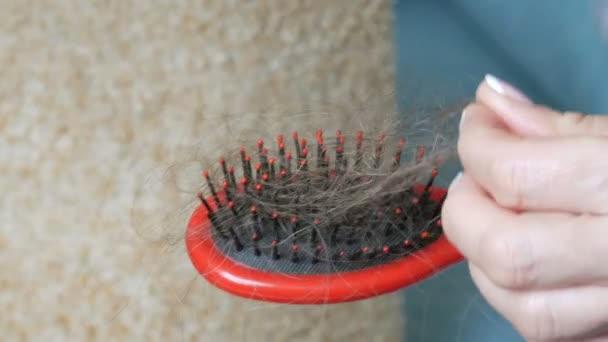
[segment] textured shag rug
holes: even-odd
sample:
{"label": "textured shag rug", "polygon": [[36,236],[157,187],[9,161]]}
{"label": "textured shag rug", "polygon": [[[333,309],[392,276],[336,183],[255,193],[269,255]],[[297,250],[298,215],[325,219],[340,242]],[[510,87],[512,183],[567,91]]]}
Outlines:
{"label": "textured shag rug", "polygon": [[[318,307],[276,305],[235,298],[208,285],[196,273],[178,242],[155,239],[139,228],[133,206],[142,200],[142,187],[158,169],[171,164],[208,139],[225,139],[250,134],[251,123],[238,114],[261,111],[279,117],[292,110],[322,103],[351,106],[377,91],[393,85],[391,1],[343,0],[282,1],[278,0],[246,1],[237,0],[161,1],[0,0],[0,240],[0,333],[5,341],[400,341],[403,324],[398,294],[355,303]],[[144,195],[148,208],[176,207],[169,192],[158,196]],[[337,112],[331,118],[336,122],[349,120]],[[179,234],[186,226],[171,227]]]}

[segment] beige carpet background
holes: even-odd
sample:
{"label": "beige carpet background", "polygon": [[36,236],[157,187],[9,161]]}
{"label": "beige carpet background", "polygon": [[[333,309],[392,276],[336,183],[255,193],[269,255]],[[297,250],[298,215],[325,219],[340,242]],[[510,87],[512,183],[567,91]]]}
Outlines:
{"label": "beige carpet background", "polygon": [[[399,295],[391,295],[366,301],[326,307],[303,307],[267,304],[235,298],[213,288],[197,276],[180,246],[146,240],[134,224],[132,212],[142,185],[160,169],[191,153],[198,144],[249,134],[253,124],[244,113],[263,111],[278,118],[299,107],[327,103],[351,107],[374,92],[392,86],[391,2],[358,0],[256,1],[225,0],[85,1],[74,0],[38,1],[0,0],[0,271],[0,340],[14,341],[400,341],[403,321],[399,315]],[[148,208],[180,208],[170,193],[159,192],[158,197],[143,195]],[[349,122],[348,117],[336,112],[331,117],[332,122]],[[170,227],[179,234],[181,226]]]}

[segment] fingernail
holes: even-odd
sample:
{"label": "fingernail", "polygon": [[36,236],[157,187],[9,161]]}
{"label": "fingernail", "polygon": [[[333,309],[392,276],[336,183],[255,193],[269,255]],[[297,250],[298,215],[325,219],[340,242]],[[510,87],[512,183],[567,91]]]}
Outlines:
{"label": "fingernail", "polygon": [[466,110],[463,110],[461,116],[461,118],[459,124],[459,130],[461,130],[465,119],[466,114]]}
{"label": "fingernail", "polygon": [[519,90],[510,84],[490,74],[485,75],[485,80],[489,87],[499,94],[520,102],[531,104],[533,102]]}
{"label": "fingernail", "polygon": [[448,188],[448,192],[455,186],[459,183],[463,174],[462,172],[459,172],[452,181]]}

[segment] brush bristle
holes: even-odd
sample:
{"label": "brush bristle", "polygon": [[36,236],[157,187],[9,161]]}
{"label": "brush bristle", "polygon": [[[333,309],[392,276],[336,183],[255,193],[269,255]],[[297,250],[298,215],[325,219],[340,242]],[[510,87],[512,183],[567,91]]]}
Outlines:
{"label": "brush bristle", "polygon": [[[315,274],[360,269],[383,263],[416,252],[435,240],[442,234],[440,214],[443,199],[430,199],[431,189],[438,173],[436,161],[426,157],[426,146],[407,146],[403,138],[391,143],[385,134],[379,134],[373,139],[365,139],[363,132],[358,132],[352,140],[337,130],[333,144],[323,137],[323,132],[319,129],[316,133],[316,146],[312,146],[295,131],[292,135],[293,153],[286,150],[286,142],[282,135],[278,135],[276,154],[271,154],[261,139],[257,141],[255,152],[258,163],[252,168],[252,158],[244,147],[239,150],[242,179],[237,185],[234,169],[224,157],[220,158],[222,190],[218,192],[209,172],[203,174],[209,195],[198,197],[207,209],[213,232],[211,237],[223,253],[236,261],[258,269],[284,273]],[[348,144],[354,145],[349,153]]]}

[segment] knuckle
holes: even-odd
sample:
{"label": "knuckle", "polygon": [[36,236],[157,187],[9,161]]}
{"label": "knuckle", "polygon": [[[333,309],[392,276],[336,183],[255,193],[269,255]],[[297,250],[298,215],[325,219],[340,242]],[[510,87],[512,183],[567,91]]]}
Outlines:
{"label": "knuckle", "polygon": [[505,159],[497,158],[491,165],[490,174],[494,175],[494,184],[492,194],[497,202],[505,207],[514,208],[522,208],[527,205],[527,195],[530,191],[532,187],[540,186],[538,179],[535,179],[536,173],[533,169],[532,165],[524,160],[520,160],[509,158]]}
{"label": "knuckle", "polygon": [[[483,139],[480,135],[480,131],[478,128],[468,129],[464,128],[468,125],[463,124],[463,128],[459,132],[459,136],[457,140],[457,151],[460,157],[466,161],[473,158],[476,153],[479,149],[479,146],[483,146]],[[467,108],[463,112],[471,113],[464,119],[463,118],[464,122],[473,121],[475,120],[471,117],[476,110]]]}
{"label": "knuckle", "polygon": [[580,112],[570,111],[566,111],[560,118],[559,123],[562,127],[585,126],[590,121],[592,117]]}
{"label": "knuckle", "polygon": [[459,213],[463,212],[462,209],[459,209],[460,203],[454,194],[454,190],[446,199],[444,203],[442,208],[441,215],[442,226],[448,238],[452,235],[454,229],[456,229],[459,224]]}
{"label": "knuckle", "polygon": [[458,155],[462,158],[460,159],[466,159],[467,156],[471,146],[475,146],[474,145],[470,143],[471,137],[469,136],[471,135],[466,132],[462,132],[459,137],[457,141],[457,147],[456,145]]}
{"label": "knuckle", "polygon": [[441,216],[442,226],[451,225],[452,221],[452,215],[453,209],[452,210],[453,203],[453,199],[452,201],[451,196],[447,196],[443,205],[441,209]]}
{"label": "knuckle", "polygon": [[537,341],[548,341],[556,339],[560,337],[560,327],[557,316],[550,301],[548,300],[546,295],[540,294],[530,294],[525,296],[522,304],[520,313],[515,324],[526,338]]}
{"label": "knuckle", "polygon": [[573,133],[595,134],[604,135],[608,126],[608,121],[604,116],[596,115],[591,115],[584,113],[572,111],[567,111],[561,114],[557,122],[557,130],[562,132]]}
{"label": "knuckle", "polygon": [[484,235],[480,240],[480,254],[485,266],[488,277],[497,285],[504,288],[519,289],[531,286],[537,279],[537,263],[533,255],[530,240],[523,235],[510,232],[499,232],[493,231]]}

